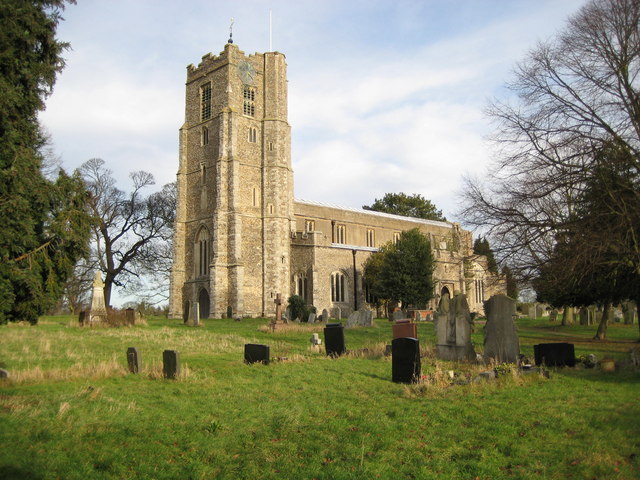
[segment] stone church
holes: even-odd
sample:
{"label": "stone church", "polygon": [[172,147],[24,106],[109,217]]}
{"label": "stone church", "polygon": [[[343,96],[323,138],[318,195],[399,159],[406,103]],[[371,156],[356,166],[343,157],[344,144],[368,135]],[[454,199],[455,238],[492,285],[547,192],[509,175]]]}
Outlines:
{"label": "stone church", "polygon": [[380,246],[399,237],[402,231],[417,227],[430,239],[436,261],[434,298],[426,308],[435,308],[441,293],[466,292],[471,311],[483,311],[482,302],[494,293],[504,292],[504,282],[488,272],[486,258],[472,253],[472,235],[455,223],[411,218],[312,201],[294,199],[293,176],[291,157],[291,128],[288,122],[287,76],[285,56],[278,52],[256,53],[248,56],[230,41],[219,55],[206,54],[199,65],[187,66],[185,122],[179,133],[178,195],[173,267],[170,290],[170,316],[186,318],[198,305],[200,318],[222,318],[228,310],[239,316],[274,316],[276,295],[280,293],[284,304],[290,295],[297,294],[319,310],[340,308],[343,317],[355,309],[372,308],[362,277],[363,262]]}

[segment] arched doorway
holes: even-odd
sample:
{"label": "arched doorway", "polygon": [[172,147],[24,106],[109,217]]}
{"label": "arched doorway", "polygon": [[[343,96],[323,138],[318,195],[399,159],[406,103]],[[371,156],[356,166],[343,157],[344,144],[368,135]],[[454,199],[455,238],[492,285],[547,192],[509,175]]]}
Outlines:
{"label": "arched doorway", "polygon": [[445,294],[450,298],[451,298],[451,294],[450,291],[447,286],[444,286],[441,291],[440,294],[440,296],[441,298],[445,296]]}
{"label": "arched doorway", "polygon": [[208,292],[204,288],[200,290],[198,297],[200,319],[205,319],[209,317],[210,304]]}

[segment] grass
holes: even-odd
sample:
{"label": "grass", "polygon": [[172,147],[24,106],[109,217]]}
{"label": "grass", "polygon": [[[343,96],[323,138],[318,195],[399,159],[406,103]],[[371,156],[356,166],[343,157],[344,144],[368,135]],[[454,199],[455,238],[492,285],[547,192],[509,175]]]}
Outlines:
{"label": "grass", "polygon": [[[433,355],[434,332],[432,323],[419,324],[424,381],[412,386],[391,383],[391,361],[383,352],[392,335],[389,321],[377,320],[375,327],[344,330],[349,354],[333,360],[311,349],[309,339],[323,327],[305,324],[270,333],[265,320],[208,320],[202,328],[187,327],[174,320],[149,319],[148,326],[116,328],[79,328],[71,317],[44,317],[37,327],[17,325],[0,327],[0,366],[10,371],[11,377],[0,384],[0,478],[33,479],[292,479],[431,479],[568,478],[631,479],[640,477],[640,372],[622,364],[638,337],[637,325],[611,324],[608,342],[591,342],[596,326],[554,326],[544,319],[518,321],[522,353],[533,356],[533,344],[550,341],[575,342],[577,356],[593,353],[616,358],[621,366],[615,373],[573,369],[554,369],[549,380],[537,375],[505,375],[492,382],[457,384],[460,379],[474,378],[482,367],[438,361]],[[270,344],[272,363],[268,366],[243,364],[244,343]],[[173,349],[180,351],[183,373],[177,381],[162,379],[162,350]],[[136,346],[143,357],[141,375],[126,373],[126,348]],[[482,338],[480,324],[472,337],[477,351],[481,350]]]}

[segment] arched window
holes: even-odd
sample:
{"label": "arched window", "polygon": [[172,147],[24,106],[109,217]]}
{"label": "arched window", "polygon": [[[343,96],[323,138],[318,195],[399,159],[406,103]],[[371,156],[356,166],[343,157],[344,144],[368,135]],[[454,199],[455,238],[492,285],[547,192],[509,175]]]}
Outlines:
{"label": "arched window", "polygon": [[201,136],[201,144],[202,146],[210,144],[209,143],[209,130],[207,127],[203,127],[202,129]]}
{"label": "arched window", "polygon": [[346,302],[346,280],[345,275],[340,272],[336,272],[331,275],[331,302]]}
{"label": "arched window", "polygon": [[209,231],[206,228],[202,227],[197,234],[194,249],[194,253],[195,271],[197,276],[205,276],[209,275],[210,251]]}
{"label": "arched window", "polygon": [[253,127],[250,127],[248,130],[248,142],[252,143],[256,143],[257,141],[257,128]]}
{"label": "arched window", "polygon": [[294,288],[295,294],[303,298],[305,302],[309,300],[308,289],[308,280],[306,274],[302,273],[299,273],[294,276]]}

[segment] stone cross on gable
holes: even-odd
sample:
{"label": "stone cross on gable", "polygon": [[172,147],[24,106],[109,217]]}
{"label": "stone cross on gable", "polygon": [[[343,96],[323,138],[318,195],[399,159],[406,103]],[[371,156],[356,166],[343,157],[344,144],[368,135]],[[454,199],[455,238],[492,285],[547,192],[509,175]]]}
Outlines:
{"label": "stone cross on gable", "polygon": [[276,306],[276,323],[280,323],[282,320],[282,306],[281,294],[277,293],[276,297],[274,301],[274,302]]}

